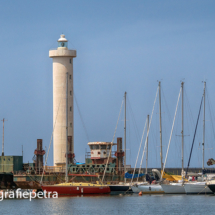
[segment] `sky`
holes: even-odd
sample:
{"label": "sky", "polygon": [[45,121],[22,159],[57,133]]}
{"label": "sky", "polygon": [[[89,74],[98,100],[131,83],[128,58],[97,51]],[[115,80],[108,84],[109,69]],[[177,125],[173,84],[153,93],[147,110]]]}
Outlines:
{"label": "sky", "polygon": [[[147,115],[151,115],[159,80],[161,82],[163,153],[165,158],[181,83],[184,82],[184,132],[185,136],[184,163],[186,167],[193,137],[203,91],[203,81],[206,81],[206,118],[205,167],[208,158],[215,158],[214,148],[215,140],[214,126],[215,122],[214,111],[215,103],[213,95],[215,88],[214,81],[215,77],[214,73],[215,63],[214,59],[215,41],[215,2],[210,0],[205,1],[193,0],[186,1],[156,0],[78,0],[50,0],[42,1],[12,0],[7,2],[0,1],[0,29],[1,47],[0,70],[0,119],[5,118],[5,155],[21,155],[23,145],[24,162],[32,162],[37,139],[43,139],[44,150],[50,146],[53,127],[52,60],[49,56],[49,50],[57,48],[57,41],[62,33],[67,37],[69,49],[77,49],[77,56],[74,60],[74,92],[76,99],[74,110],[74,137],[76,161],[85,162],[85,151],[89,149],[87,143],[95,141],[112,141],[117,124],[116,137],[124,137],[124,106],[119,117],[121,105],[125,90],[127,94],[127,144],[126,148],[127,156],[127,164],[135,165],[141,138]],[[159,113],[157,97],[149,133],[148,167],[160,167]],[[166,166],[171,167],[181,167],[181,104],[180,100]],[[191,161],[191,167],[202,167],[202,136],[203,116],[202,109]],[[48,165],[53,165],[53,145],[51,145],[48,161]],[[142,145],[146,144],[144,136]],[[3,136],[0,129],[0,138]],[[145,156],[143,164],[145,167]],[[137,166],[141,163],[139,159]]]}

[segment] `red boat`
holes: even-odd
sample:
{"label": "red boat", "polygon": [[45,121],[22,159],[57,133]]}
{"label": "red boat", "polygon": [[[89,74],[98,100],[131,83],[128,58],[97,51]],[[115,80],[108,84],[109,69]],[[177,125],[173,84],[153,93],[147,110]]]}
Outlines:
{"label": "red boat", "polygon": [[41,186],[43,190],[43,191],[50,192],[50,193],[57,192],[59,196],[60,195],[70,195],[89,194],[103,194],[110,193],[110,187],[106,185],[97,184],[87,183],[60,183],[62,184],[50,185],[43,185]]}

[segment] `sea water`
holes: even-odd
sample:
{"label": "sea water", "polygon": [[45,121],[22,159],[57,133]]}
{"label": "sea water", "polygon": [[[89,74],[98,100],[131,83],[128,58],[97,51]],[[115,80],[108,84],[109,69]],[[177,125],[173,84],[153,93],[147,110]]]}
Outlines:
{"label": "sea water", "polygon": [[0,202],[0,214],[23,214],[21,215],[34,214],[67,215],[67,214],[76,215],[92,215],[119,215],[124,214],[122,215],[133,214],[131,215],[144,214],[163,214],[167,215],[172,214],[209,214],[215,214],[215,195],[169,195],[165,194],[157,195],[146,195],[140,196],[137,194],[127,194],[125,195],[122,194],[118,195],[101,195],[62,197],[57,198],[59,199],[34,199],[30,202],[29,199],[6,199]]}

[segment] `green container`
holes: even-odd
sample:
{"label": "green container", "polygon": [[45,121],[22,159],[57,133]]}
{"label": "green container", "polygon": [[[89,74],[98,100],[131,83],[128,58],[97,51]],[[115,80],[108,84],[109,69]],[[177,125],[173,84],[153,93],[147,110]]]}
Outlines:
{"label": "green container", "polygon": [[17,171],[23,170],[23,156],[0,156],[0,172],[9,173]]}

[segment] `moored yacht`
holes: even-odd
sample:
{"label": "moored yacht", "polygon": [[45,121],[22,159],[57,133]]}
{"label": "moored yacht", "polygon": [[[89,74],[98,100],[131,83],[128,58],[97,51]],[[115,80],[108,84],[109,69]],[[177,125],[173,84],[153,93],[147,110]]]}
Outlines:
{"label": "moored yacht", "polygon": [[161,184],[161,186],[163,190],[166,194],[185,194],[185,192],[184,185],[181,183],[171,183],[169,184]]}
{"label": "moored yacht", "polygon": [[[166,194],[185,194],[184,183],[185,180],[184,175],[184,115],[183,111],[184,107],[183,102],[184,86],[184,82],[181,82],[181,87],[179,95],[177,104],[176,109],[175,115],[176,115],[180,94],[182,94],[182,99],[181,106],[182,104],[181,110],[182,108],[182,115],[181,113],[182,119],[182,127],[181,131],[182,145],[182,167],[181,176],[175,175],[176,176],[172,175],[169,177],[173,178],[169,181],[179,181],[179,183],[177,183],[171,182],[167,184],[165,183],[161,184],[161,186],[163,190]],[[163,179],[165,174],[164,171],[164,167],[162,173],[162,177]],[[170,145],[171,135],[172,137],[173,126],[172,128],[172,129],[169,142]],[[175,117],[174,116],[173,125],[174,126]],[[165,162],[166,164],[166,159]],[[169,148],[169,145],[168,146]],[[167,151],[168,153],[168,150]],[[167,157],[166,158],[167,160]],[[165,167],[165,164],[164,165]]]}
{"label": "moored yacht", "polygon": [[[203,179],[204,178],[202,174],[202,181],[191,182],[189,183],[184,184],[184,187],[187,194],[211,194],[212,192]],[[204,100],[203,121],[203,140],[202,147],[203,145],[202,152],[202,170],[204,170],[204,154],[205,136],[205,98],[206,82],[204,82],[204,87],[203,96]],[[201,107],[200,105],[200,109],[201,111]],[[189,162],[188,165],[189,167]]]}
{"label": "moored yacht", "polygon": [[142,194],[164,194],[164,192],[160,184],[155,184],[141,183],[143,184],[138,184],[134,185],[131,187],[133,192],[137,193],[142,192]]}
{"label": "moored yacht", "polygon": [[122,184],[118,183],[120,184],[109,185],[111,193],[112,192],[130,192],[128,193],[133,192],[130,186],[130,183],[120,183]]}
{"label": "moored yacht", "polygon": [[[155,179],[157,180],[156,184],[151,184],[151,180],[146,178],[147,179],[150,183],[147,182],[137,183],[131,186],[132,191],[136,193],[142,192],[140,193],[145,194],[164,194],[164,192],[161,186],[158,182],[160,182],[161,178],[161,174],[160,173],[157,169],[153,169],[152,171],[154,178]],[[162,143],[162,127],[161,108],[161,84],[160,80],[158,85],[159,93],[159,112],[160,130],[160,149],[161,167],[161,171],[163,168],[163,162]],[[148,124],[147,129],[147,137],[146,141],[147,145],[146,150],[147,148],[146,159],[146,176],[147,178],[147,174],[148,156],[148,142],[149,124],[149,114],[147,117]]]}
{"label": "moored yacht", "polygon": [[[147,173],[146,178],[147,181],[145,182],[140,183],[140,182],[135,184],[132,186],[131,187],[132,191],[136,193],[142,192],[142,194],[164,194],[164,192],[160,184],[159,185],[161,177],[161,176],[160,172],[156,169],[152,169],[152,173],[153,175],[152,179]],[[156,180],[158,181],[155,181]]]}
{"label": "moored yacht", "polygon": [[186,183],[185,182],[184,187],[186,194],[211,194],[213,193],[208,186],[207,186],[205,181],[201,182],[192,182]]}
{"label": "moored yacht", "polygon": [[211,180],[211,181],[206,182],[206,184],[213,193],[215,193],[215,180]]}

